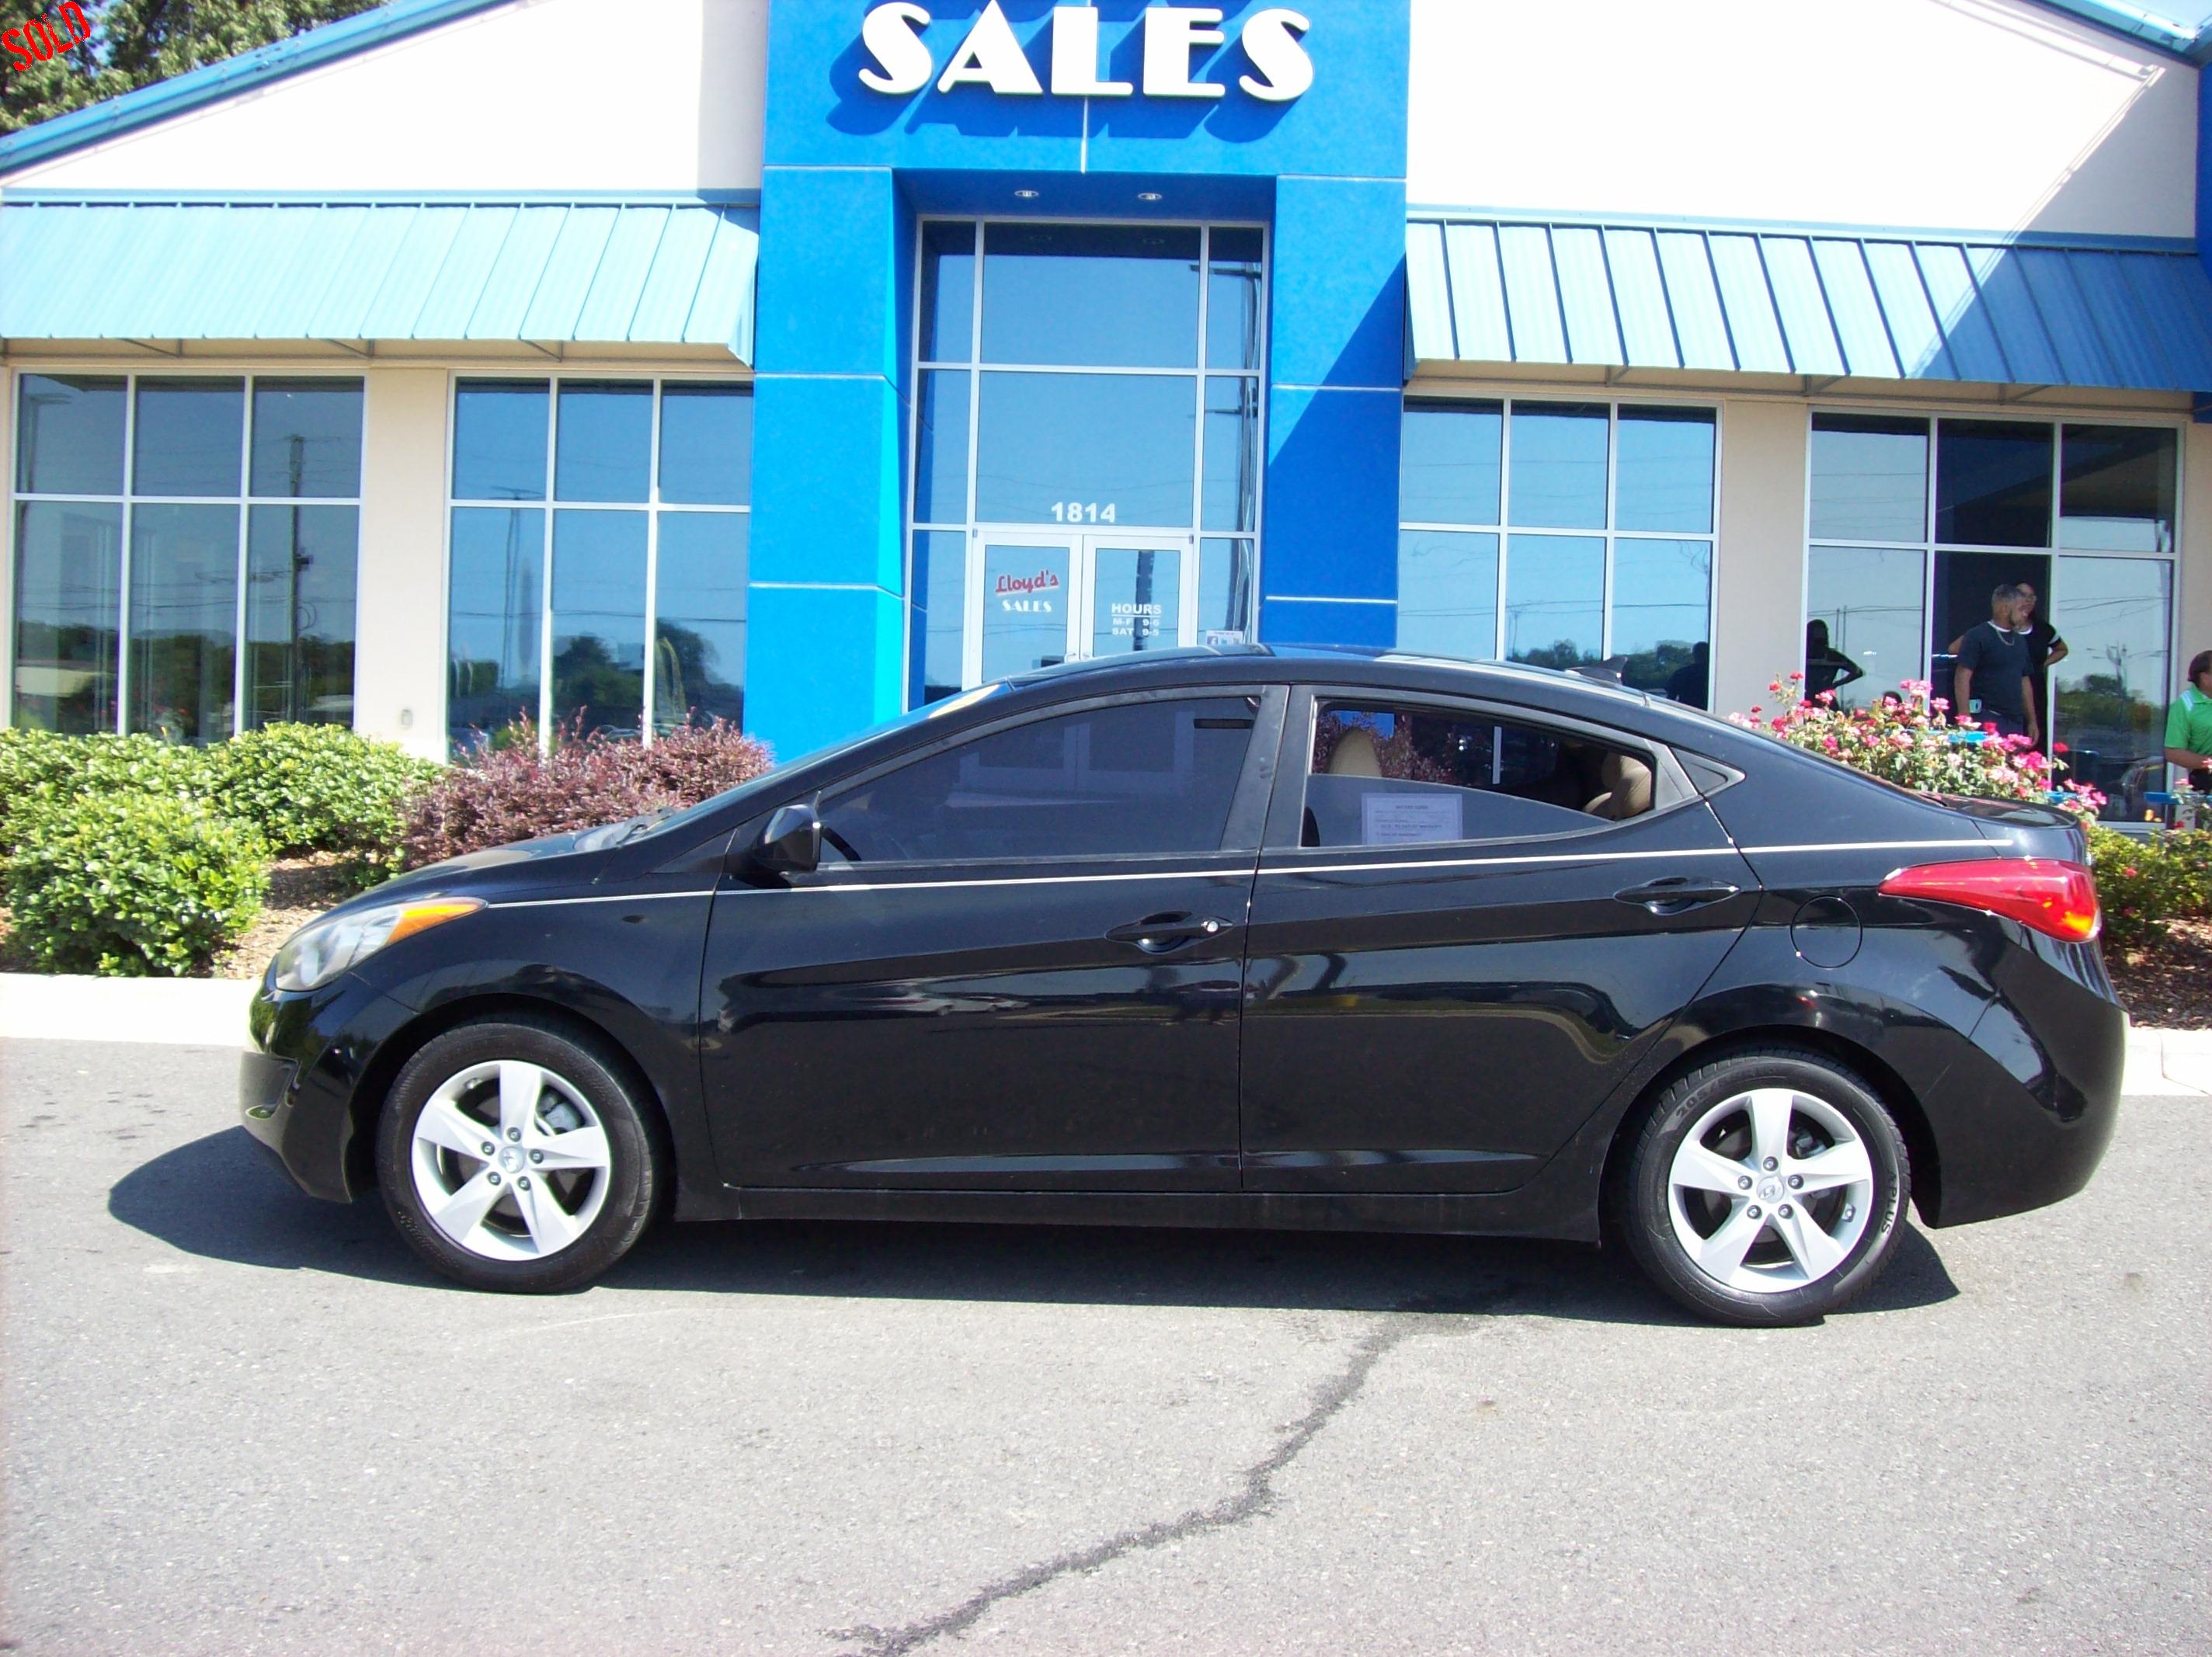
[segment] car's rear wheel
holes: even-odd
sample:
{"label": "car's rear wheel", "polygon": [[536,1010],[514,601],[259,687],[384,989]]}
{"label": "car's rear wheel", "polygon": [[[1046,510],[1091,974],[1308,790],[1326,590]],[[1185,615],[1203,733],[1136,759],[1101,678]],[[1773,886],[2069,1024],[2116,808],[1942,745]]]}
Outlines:
{"label": "car's rear wheel", "polygon": [[1691,1309],[1717,1320],[1748,1326],[1814,1322],[1864,1293],[1884,1269],[1899,1240],[1910,1170],[1903,1137],[1872,1089],[1849,1069],[1820,1056],[1784,1048],[1732,1054],[1683,1075],[1660,1096],[1644,1120],[1615,1197],[1615,1224],[1647,1277]]}
{"label": "car's rear wheel", "polygon": [[526,1018],[463,1024],[428,1041],[403,1068],[386,1102],[378,1134],[379,1174],[386,1205],[403,1236],[435,1270],[473,1288],[517,1292],[553,1292],[580,1287],[596,1278],[630,1249],[652,1217],[665,1162],[645,1108],[610,1059],[563,1031]]}

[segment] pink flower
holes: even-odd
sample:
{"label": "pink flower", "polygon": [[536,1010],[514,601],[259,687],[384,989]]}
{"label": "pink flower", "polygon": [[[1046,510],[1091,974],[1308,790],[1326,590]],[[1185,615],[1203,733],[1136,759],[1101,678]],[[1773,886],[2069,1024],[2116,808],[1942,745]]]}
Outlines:
{"label": "pink flower", "polygon": [[1787,676],[1788,680],[1792,683],[1802,682],[1805,677],[1803,671],[1791,671]]}
{"label": "pink flower", "polygon": [[1822,745],[1831,752],[1836,751],[1839,746],[1838,738],[1832,735],[1828,735],[1821,737]]}

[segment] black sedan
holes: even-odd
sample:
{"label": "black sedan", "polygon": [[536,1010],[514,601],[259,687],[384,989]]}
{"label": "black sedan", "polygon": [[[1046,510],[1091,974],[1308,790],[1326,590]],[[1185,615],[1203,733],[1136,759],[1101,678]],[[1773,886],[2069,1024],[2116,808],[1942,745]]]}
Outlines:
{"label": "black sedan", "polygon": [[567,1290],[604,1273],[664,1209],[679,1219],[803,1217],[1374,1229],[1610,1240],[1698,1313],[1747,1325],[1814,1320],[1865,1290],[1894,1250],[1908,1195],[1934,1227],[2020,1212],[2073,1194],[2096,1168],[2114,1123],[2125,1029],[2097,946],[2098,913],[2080,829],[2055,810],[1921,798],[1697,713],[1565,674],[1379,655],[1251,651],[1172,652],[1053,670],[953,697],[682,812],[479,853],[417,871],[331,912],[287,944],[256,999],[240,1086],[245,1123],[308,1193],[344,1201],[374,1185],[410,1242],[441,1272],[487,1290]]}

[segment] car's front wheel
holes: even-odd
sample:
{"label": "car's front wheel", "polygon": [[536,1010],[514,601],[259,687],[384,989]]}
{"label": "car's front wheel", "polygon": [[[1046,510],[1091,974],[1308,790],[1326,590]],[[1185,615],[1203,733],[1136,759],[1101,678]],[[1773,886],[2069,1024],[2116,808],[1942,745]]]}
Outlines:
{"label": "car's front wheel", "polygon": [[1812,1322],[1855,1300],[1879,1278],[1899,1240],[1909,1180],[1907,1151],[1896,1125],[1872,1089],[1850,1070],[1811,1053],[1776,1048],[1729,1055],[1682,1076],[1655,1102],[1635,1143],[1615,1204],[1615,1224],[1647,1277],[1691,1309],[1717,1320],[1748,1326]]}
{"label": "car's front wheel", "polygon": [[463,1024],[433,1039],[410,1059],[392,1084],[380,1125],[377,1149],[380,1179],[386,1205],[403,1236],[434,1269],[472,1288],[516,1292],[554,1292],[581,1287],[626,1254],[652,1217],[665,1163],[644,1108],[614,1064],[562,1030],[529,1019],[511,1018]]}

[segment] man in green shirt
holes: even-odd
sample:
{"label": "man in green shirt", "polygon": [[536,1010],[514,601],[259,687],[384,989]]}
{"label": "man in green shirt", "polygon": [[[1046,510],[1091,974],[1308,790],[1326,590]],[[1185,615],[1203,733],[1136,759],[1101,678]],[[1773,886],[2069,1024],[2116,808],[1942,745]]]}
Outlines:
{"label": "man in green shirt", "polygon": [[2187,769],[2191,786],[2201,792],[2212,791],[2212,650],[2200,652],[2189,664],[2190,685],[2169,707],[2165,736],[2165,756],[2168,763]]}

